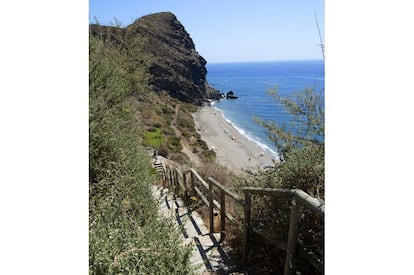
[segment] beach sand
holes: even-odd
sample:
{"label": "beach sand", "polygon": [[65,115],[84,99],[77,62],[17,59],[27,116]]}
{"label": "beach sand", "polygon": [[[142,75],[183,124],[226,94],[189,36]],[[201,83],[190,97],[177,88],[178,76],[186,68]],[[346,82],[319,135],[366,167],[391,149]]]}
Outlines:
{"label": "beach sand", "polygon": [[216,162],[227,167],[234,172],[239,175],[244,173],[244,171],[251,171],[264,166],[265,165],[273,165],[273,157],[270,152],[264,150],[258,145],[241,134],[229,123],[224,119],[220,111],[210,106],[205,106],[198,109],[198,110],[193,116],[197,131],[203,140],[207,143],[208,147],[216,152]]}

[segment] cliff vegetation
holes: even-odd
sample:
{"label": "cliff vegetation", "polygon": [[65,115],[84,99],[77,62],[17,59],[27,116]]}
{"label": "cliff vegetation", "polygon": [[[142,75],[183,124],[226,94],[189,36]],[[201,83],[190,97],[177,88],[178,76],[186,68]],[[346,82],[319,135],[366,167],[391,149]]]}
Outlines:
{"label": "cliff vegetation", "polygon": [[[181,78],[171,90],[166,90],[161,86],[154,85],[162,72],[178,75],[185,72],[174,73],[162,68],[167,59],[157,59],[154,53],[145,48],[148,43],[154,43],[155,34],[143,35],[139,32],[151,31],[150,24],[174,23],[170,14],[163,14],[153,20],[139,20],[127,28],[91,26],[89,53],[89,158],[90,162],[89,195],[89,274],[192,274],[192,269],[189,263],[191,249],[181,245],[179,229],[175,227],[173,221],[159,218],[157,204],[151,195],[150,186],[159,180],[155,172],[151,167],[148,154],[144,149],[144,145],[157,147],[167,155],[179,154],[181,143],[173,130],[173,120],[179,126],[181,132],[191,136],[192,120],[190,114],[198,103],[205,99],[205,87],[192,94],[188,94],[190,79]],[[193,52],[194,59],[201,64],[206,61]],[[192,77],[193,73],[188,69],[187,76]],[[178,101],[185,96],[188,102]],[[204,73],[201,69],[197,78]],[[177,66],[176,70],[185,70]],[[188,39],[187,45],[192,45]]]}

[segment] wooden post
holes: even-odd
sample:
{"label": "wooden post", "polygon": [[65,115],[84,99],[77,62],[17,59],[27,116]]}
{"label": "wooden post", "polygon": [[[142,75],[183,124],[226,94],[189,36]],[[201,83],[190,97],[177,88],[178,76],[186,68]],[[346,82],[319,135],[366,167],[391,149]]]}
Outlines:
{"label": "wooden post", "polygon": [[220,231],[220,241],[223,241],[225,237],[225,221],[226,223],[225,216],[225,194],[224,190],[221,189],[220,194]]}
{"label": "wooden post", "polygon": [[188,197],[187,182],[187,178],[186,173],[187,172],[183,171],[183,184],[185,188],[184,193],[185,204],[186,203],[188,206]]}
{"label": "wooden post", "polygon": [[179,195],[179,181],[177,168],[174,169],[175,183],[175,193],[177,194],[177,198]]}
{"label": "wooden post", "polygon": [[195,196],[194,180],[194,175],[192,171],[190,169],[190,179],[191,195],[194,196]]}
{"label": "wooden post", "polygon": [[248,247],[248,243],[250,227],[250,223],[251,205],[251,197],[250,193],[246,192],[245,191],[244,211],[244,225],[243,223],[244,230],[243,243],[242,260],[242,264],[245,266],[247,262]]}
{"label": "wooden post", "polygon": [[298,235],[299,223],[300,214],[299,207],[296,201],[292,199],[292,204],[290,221],[287,248],[285,264],[284,271],[284,275],[291,275],[294,270],[294,258],[296,251],[297,239]]}
{"label": "wooden post", "polygon": [[163,170],[162,175],[162,186],[165,187],[165,170]]}
{"label": "wooden post", "polygon": [[167,171],[166,169],[163,173],[163,187],[165,188],[167,184]]}
{"label": "wooden post", "polygon": [[210,233],[213,233],[214,231],[214,216],[213,209],[214,205],[213,198],[213,185],[211,181],[209,181],[208,186],[209,187],[208,192],[209,210],[210,228]]}
{"label": "wooden post", "polygon": [[173,173],[172,168],[171,170],[171,166],[169,169],[170,181],[170,189],[173,185],[173,174],[172,176]]}
{"label": "wooden post", "polygon": [[170,170],[168,166],[166,170],[165,168],[165,187],[169,188],[168,187],[168,184],[170,180]]}

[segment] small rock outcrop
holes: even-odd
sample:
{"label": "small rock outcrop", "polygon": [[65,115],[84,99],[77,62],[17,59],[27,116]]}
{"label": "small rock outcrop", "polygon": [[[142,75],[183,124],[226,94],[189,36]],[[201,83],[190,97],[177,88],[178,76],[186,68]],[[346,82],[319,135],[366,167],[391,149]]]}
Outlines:
{"label": "small rock outcrop", "polygon": [[239,96],[235,96],[233,91],[229,91],[228,93],[227,91],[226,98],[229,99],[237,99],[238,97]]}

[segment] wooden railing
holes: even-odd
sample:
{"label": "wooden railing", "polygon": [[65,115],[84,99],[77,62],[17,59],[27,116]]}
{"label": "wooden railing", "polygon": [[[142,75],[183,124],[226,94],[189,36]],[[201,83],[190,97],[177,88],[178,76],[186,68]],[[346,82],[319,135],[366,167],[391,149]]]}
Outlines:
{"label": "wooden railing", "polygon": [[[197,196],[209,209],[209,227],[210,233],[214,233],[214,222],[215,210],[219,211],[220,219],[220,241],[224,241],[226,229],[226,219],[233,223],[237,224],[243,228],[242,262],[246,265],[248,256],[250,235],[255,233],[250,224],[251,218],[252,196],[269,196],[278,199],[287,199],[291,200],[291,209],[287,243],[285,247],[281,247],[286,251],[284,274],[292,274],[294,270],[294,258],[296,254],[298,246],[298,237],[300,216],[302,207],[310,210],[323,218],[324,218],[324,203],[316,199],[299,189],[277,189],[248,187],[242,188],[244,195],[244,199],[240,199],[237,195],[227,189],[221,184],[209,176],[207,182],[193,169],[183,171],[169,166],[165,168],[163,175],[163,182],[164,186],[169,186],[177,196],[181,192],[187,204],[191,196]],[[241,206],[244,210],[244,214],[243,221],[238,220],[229,213],[226,209],[226,198],[231,200],[227,202]],[[314,257],[308,260],[316,269],[323,273],[323,259]],[[219,195],[215,198],[216,190]],[[304,253],[305,256],[310,253]],[[299,248],[304,252],[303,248]]]}
{"label": "wooden railing", "polygon": [[[294,267],[294,258],[296,251],[298,240],[299,224],[301,208],[303,207],[309,209],[323,218],[324,216],[324,204],[301,190],[297,189],[278,189],[262,188],[246,187],[242,189],[245,195],[244,206],[244,231],[242,261],[245,262],[247,258],[249,246],[248,247],[249,234],[251,233],[250,222],[252,195],[265,196],[270,196],[279,199],[291,199],[291,209],[288,238],[286,249],[286,256],[284,270],[284,274],[292,274]],[[323,272],[323,259],[308,259],[311,263],[318,271]]]}
{"label": "wooden railing", "polygon": [[[227,189],[217,181],[210,177],[207,179],[208,183],[193,169],[182,172],[179,169],[170,167],[166,167],[163,178],[164,186],[168,185],[173,189],[175,194],[183,193],[183,198],[186,202],[190,202],[190,197],[195,196],[199,198],[201,202],[209,208],[209,227],[210,233],[214,233],[214,216],[216,215],[215,210],[219,212],[220,218],[220,241],[225,239],[226,225],[225,221],[226,219],[241,226],[241,223],[226,210],[226,199],[231,199],[233,203],[239,204],[243,208],[243,201],[238,198],[238,196]],[[214,197],[215,191],[217,188],[220,195],[217,199]]]}

